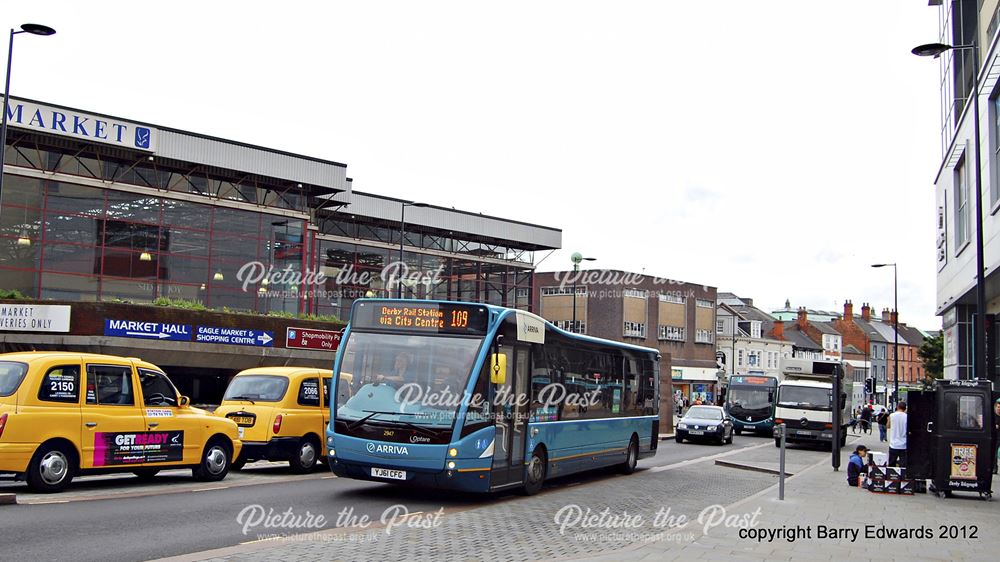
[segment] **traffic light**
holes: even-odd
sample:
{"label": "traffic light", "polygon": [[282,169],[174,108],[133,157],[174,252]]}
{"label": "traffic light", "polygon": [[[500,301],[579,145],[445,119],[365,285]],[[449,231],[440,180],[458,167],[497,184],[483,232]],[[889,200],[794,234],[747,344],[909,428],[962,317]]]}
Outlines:
{"label": "traffic light", "polygon": [[875,394],[875,380],[872,378],[867,378],[865,382],[865,390],[866,394]]}

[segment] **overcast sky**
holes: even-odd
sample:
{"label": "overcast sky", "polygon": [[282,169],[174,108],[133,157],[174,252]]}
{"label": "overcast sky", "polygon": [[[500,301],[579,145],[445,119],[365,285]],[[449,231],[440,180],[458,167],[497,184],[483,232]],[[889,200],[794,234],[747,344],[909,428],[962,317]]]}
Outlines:
{"label": "overcast sky", "polygon": [[57,28],[55,37],[17,36],[11,94],[347,163],[356,189],[562,228],[564,249],[542,261],[540,270],[567,269],[573,250],[598,259],[590,267],[622,269],[710,285],[755,299],[767,311],[785,303],[840,311],[844,299],[891,307],[892,270],[868,268],[879,260],[899,262],[901,320],[929,329],[940,328],[935,315],[934,176],[940,163],[938,62],[909,55],[913,45],[937,40],[937,9],[915,0],[836,2],[770,1],[664,2],[247,2],[87,2],[4,2],[3,23],[12,28],[30,20]]}

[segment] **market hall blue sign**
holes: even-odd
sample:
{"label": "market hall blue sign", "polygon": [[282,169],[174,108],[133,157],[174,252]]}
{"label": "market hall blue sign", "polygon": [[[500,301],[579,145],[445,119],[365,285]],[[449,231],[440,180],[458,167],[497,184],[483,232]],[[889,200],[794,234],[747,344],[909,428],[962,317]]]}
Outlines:
{"label": "market hall blue sign", "polygon": [[155,152],[157,131],[153,128],[104,116],[98,116],[66,108],[56,107],[12,98],[6,108],[9,125],[84,140],[151,152]]}
{"label": "market hall blue sign", "polygon": [[273,347],[274,336],[272,331],[247,329],[201,326],[197,326],[195,337],[195,342],[262,347]]}
{"label": "market hall blue sign", "polygon": [[104,335],[109,336],[174,341],[192,341],[192,325],[127,320],[105,319]]}

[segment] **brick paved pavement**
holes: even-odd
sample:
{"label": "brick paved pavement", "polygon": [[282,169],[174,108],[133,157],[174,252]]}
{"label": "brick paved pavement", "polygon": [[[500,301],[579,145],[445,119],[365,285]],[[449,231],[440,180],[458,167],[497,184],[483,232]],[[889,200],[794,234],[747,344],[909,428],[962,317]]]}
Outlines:
{"label": "brick paved pavement", "polygon": [[[993,535],[1000,526],[1000,503],[969,499],[942,500],[929,495],[901,496],[875,494],[847,487],[845,471],[833,472],[829,466],[829,453],[805,450],[789,451],[789,470],[799,472],[786,482],[786,501],[777,501],[776,476],[715,465],[711,459],[653,468],[631,476],[609,476],[573,486],[573,479],[532,498],[511,498],[480,507],[446,513],[434,529],[395,527],[389,530],[375,525],[367,529],[333,529],[280,541],[268,541],[180,557],[184,560],[255,561],[278,559],[288,562],[319,560],[588,560],[592,561],[702,559],[762,560],[841,560],[890,559],[927,560],[994,559],[1000,541]],[[812,539],[758,541],[739,537],[739,529],[720,525],[706,529],[705,523],[723,515],[756,523],[754,529],[774,530],[797,526],[810,529]],[[903,528],[929,527],[934,532],[932,540],[865,538],[865,526]],[[758,465],[776,457],[778,451],[770,445],[727,454],[726,460]],[[978,527],[977,538],[964,540],[936,538],[941,524]],[[817,539],[820,525],[858,530],[858,538]],[[589,527],[574,519],[575,506],[593,516]],[[878,450],[877,437],[862,436],[861,441]],[[680,515],[691,521],[686,525],[677,525]],[[663,511],[674,519],[656,518]],[[602,509],[609,508],[602,521],[599,517]]]}

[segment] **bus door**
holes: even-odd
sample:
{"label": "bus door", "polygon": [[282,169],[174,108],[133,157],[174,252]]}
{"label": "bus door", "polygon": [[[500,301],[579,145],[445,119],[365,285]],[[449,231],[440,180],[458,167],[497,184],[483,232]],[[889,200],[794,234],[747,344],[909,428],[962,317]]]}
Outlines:
{"label": "bus door", "polygon": [[501,348],[501,352],[507,356],[507,375],[504,384],[495,386],[494,391],[496,398],[496,430],[491,485],[496,487],[523,482],[526,423],[528,410],[527,397],[521,398],[529,392],[529,348],[525,346],[516,346],[513,350],[508,347]]}

